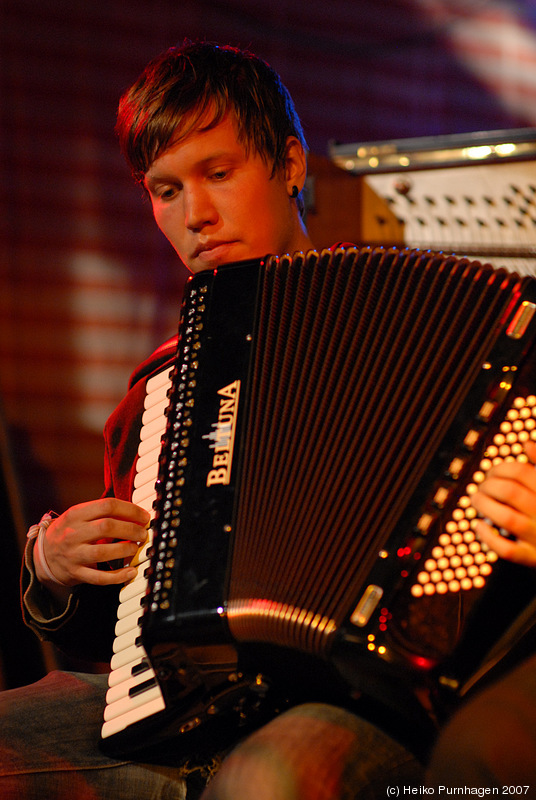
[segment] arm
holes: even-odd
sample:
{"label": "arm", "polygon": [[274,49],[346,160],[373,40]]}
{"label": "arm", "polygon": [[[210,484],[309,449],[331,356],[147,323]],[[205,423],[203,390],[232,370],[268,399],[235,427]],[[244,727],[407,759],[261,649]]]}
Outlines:
{"label": "arm", "polygon": [[490,470],[486,478],[472,498],[473,507],[484,517],[499,527],[504,529],[515,538],[511,539],[498,535],[496,530],[484,520],[476,522],[475,531],[481,540],[487,544],[501,557],[510,561],[532,567],[536,566],[536,443],[528,442],[525,447],[528,463],[521,463],[517,461],[503,462]]}
{"label": "arm", "polygon": [[[118,604],[118,596],[122,581],[129,572],[105,574],[102,570],[110,569],[108,561],[118,550],[128,556],[134,549],[133,539],[141,542],[145,533],[143,524],[149,515],[130,504],[144,393],[144,380],[133,386],[110,418],[104,430],[105,450],[104,468],[105,490],[101,500],[74,506],[51,523],[42,542],[42,551],[52,574],[67,586],[62,586],[49,580],[39,562],[35,539],[28,539],[21,578],[23,616],[26,623],[41,639],[51,640],[59,649],[71,655],[91,661],[110,661]],[[98,552],[94,548],[112,544],[109,540],[117,537],[124,543],[121,547]],[[67,574],[60,562],[73,559]]]}
{"label": "arm", "polygon": [[34,539],[29,541],[26,549],[22,574],[22,608],[25,621],[40,638],[53,641],[58,648],[71,655],[92,661],[110,661],[120,585],[132,576],[133,569],[108,564],[109,559],[130,558],[137,548],[136,542],[145,540],[148,514],[137,506],[111,498],[103,499],[73,507],[50,524],[43,538],[42,547],[50,572],[62,580],[62,584],[56,583],[43,573]]}
{"label": "arm", "polygon": [[102,499],[74,506],[49,525],[42,543],[42,550],[52,575],[65,586],[49,580],[37,553],[34,565],[35,540],[28,540],[22,573],[22,606],[25,621],[40,638],[50,639],[63,651],[91,660],[109,661],[114,636],[119,590],[132,573],[125,567],[118,569],[110,562],[116,559],[130,558],[145,538],[149,514],[131,503],[140,428],[148,376],[172,364],[176,349],[176,337],[160,348],[134,372],[129,385],[129,391],[107,421],[104,432],[105,449],[104,468],[105,487]]}

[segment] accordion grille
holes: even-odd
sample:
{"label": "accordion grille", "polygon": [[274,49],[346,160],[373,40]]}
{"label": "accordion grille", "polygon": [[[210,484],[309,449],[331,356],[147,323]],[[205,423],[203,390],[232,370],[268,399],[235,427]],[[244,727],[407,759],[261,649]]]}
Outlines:
{"label": "accordion grille", "polygon": [[365,576],[394,528],[495,340],[520,278],[475,262],[422,252],[350,249],[270,259],[264,271],[243,462],[228,593],[228,622],[235,640],[261,640],[323,655],[363,587]]}

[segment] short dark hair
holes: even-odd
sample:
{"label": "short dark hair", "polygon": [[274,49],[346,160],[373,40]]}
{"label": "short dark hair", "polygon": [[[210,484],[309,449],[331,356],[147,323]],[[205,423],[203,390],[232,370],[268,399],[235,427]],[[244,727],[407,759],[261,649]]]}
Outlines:
{"label": "short dark hair", "polygon": [[206,42],[187,41],[181,46],[173,47],[151,61],[137,80],[121,98],[116,128],[122,151],[136,179],[141,181],[154,160],[173,143],[179,141],[200,125],[202,130],[208,130],[221,122],[227,112],[233,111],[236,117],[239,141],[273,164],[273,172],[284,165],[286,140],[293,135],[306,147],[303,131],[291,97],[273,68],[263,60],[248,51]]}

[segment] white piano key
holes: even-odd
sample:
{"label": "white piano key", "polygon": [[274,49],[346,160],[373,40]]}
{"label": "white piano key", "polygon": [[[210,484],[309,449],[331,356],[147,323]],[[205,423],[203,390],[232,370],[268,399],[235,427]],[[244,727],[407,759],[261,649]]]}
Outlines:
{"label": "white piano key", "polygon": [[157,459],[161,448],[161,441],[166,427],[166,423],[164,420],[163,422],[161,431],[157,430],[150,436],[141,442],[138,449],[138,457],[144,457],[148,452],[157,451],[156,456]]}
{"label": "white piano key", "polygon": [[101,730],[101,734],[104,739],[118,733],[137,722],[152,716],[165,709],[165,704],[162,694],[158,696],[155,690],[154,697],[144,706],[134,708],[123,716],[116,717],[105,722]]}
{"label": "white piano key", "polygon": [[166,419],[165,412],[169,405],[169,400],[166,396],[155,399],[155,402],[146,408],[142,415],[142,425],[145,426],[157,418],[161,420]]}
{"label": "white piano key", "polygon": [[164,403],[168,404],[168,399],[167,395],[171,384],[169,377],[165,382],[151,390],[146,396],[144,403],[144,408],[148,409],[156,405],[160,405]]}
{"label": "white piano key", "polygon": [[117,620],[120,621],[125,618],[131,617],[133,615],[138,613],[143,610],[143,600],[145,596],[145,592],[132,598],[131,598],[126,602],[121,604],[118,609],[117,616]]}
{"label": "white piano key", "polygon": [[[149,531],[149,535],[144,543],[140,548],[135,554],[131,560],[130,565],[134,567],[139,567],[138,574],[139,575],[146,567],[146,563],[149,559],[148,551],[152,544],[153,539],[151,530]],[[134,581],[137,577],[133,579]]]}
{"label": "white piano key", "polygon": [[135,708],[139,708],[149,703],[157,697],[163,695],[159,686],[152,685],[145,690],[133,695],[128,695],[119,699],[107,706],[104,711],[104,719],[106,721],[115,717],[119,717]]}
{"label": "white piano key", "polygon": [[120,604],[127,601],[131,598],[140,594],[146,590],[147,581],[144,573],[146,568],[143,562],[137,566],[138,572],[138,576],[130,581],[121,588],[119,595]]}
{"label": "white piano key", "polygon": [[109,686],[111,687],[128,680],[135,674],[142,674],[146,673],[152,669],[145,655],[143,658],[138,658],[134,661],[117,668],[109,674]]}
{"label": "white piano key", "polygon": [[154,670],[150,669],[137,675],[131,676],[126,680],[119,683],[108,689],[106,696],[106,703],[110,705],[124,698],[129,697],[130,690],[151,679],[155,679],[155,675]]}
{"label": "white piano key", "polygon": [[[165,373],[162,374],[162,379],[159,385],[154,384],[150,387],[150,391],[147,392],[144,402],[144,408],[148,408],[157,403],[163,402],[161,401],[165,399],[171,385],[171,377],[165,377]],[[148,387],[150,382],[147,383]]]}
{"label": "white piano key", "polygon": [[139,627],[143,611],[140,606],[137,613],[134,613],[128,616],[125,616],[117,620],[115,627],[115,636],[118,637],[138,626]]}
{"label": "white piano key", "polygon": [[141,471],[145,469],[153,464],[158,464],[158,459],[160,454],[161,448],[161,441],[159,438],[156,442],[155,447],[150,450],[142,456],[138,458],[137,465],[137,470]]}
{"label": "white piano key", "polygon": [[141,593],[130,598],[125,602],[121,603],[118,608],[117,617],[119,620],[138,612],[142,609],[142,603],[145,596],[145,589]]}
{"label": "white piano key", "polygon": [[153,376],[147,381],[146,386],[146,397],[150,396],[161,387],[171,382],[171,373],[173,368],[169,366],[169,368],[160,372]]}
{"label": "white piano key", "polygon": [[132,499],[132,502],[136,504],[145,510],[152,515],[153,510],[154,494],[150,493],[145,497],[140,497],[136,500]]}
{"label": "white piano key", "polygon": [[151,484],[151,488],[154,492],[155,483],[158,476],[158,462],[156,462],[147,466],[135,475],[134,484],[134,488],[139,488],[146,484]]}
{"label": "white piano key", "polygon": [[161,689],[157,686],[153,685],[145,691],[132,696],[127,696],[120,699],[109,705],[105,708],[104,717],[105,721],[109,720],[127,713],[133,709],[143,706],[150,702],[154,699],[162,696]]}
{"label": "white piano key", "polygon": [[140,440],[144,441],[156,434],[161,433],[165,430],[165,423],[163,426],[161,418],[157,418],[146,425],[141,429],[140,434]]}
{"label": "white piano key", "polygon": [[128,631],[120,636],[116,637],[114,641],[113,648],[114,653],[121,652],[119,651],[127,649],[136,644],[136,639],[140,636],[140,632],[139,628],[135,628]]}
{"label": "white piano key", "polygon": [[135,594],[139,594],[141,585],[138,581],[146,581],[146,573],[149,557],[148,551],[152,544],[153,540],[153,531],[149,528],[147,531],[147,537],[145,541],[139,548],[130,560],[125,559],[125,563],[128,563],[132,567],[136,568],[136,575],[128,582],[124,584],[119,594],[119,598],[127,599]]}
{"label": "white piano key", "polygon": [[145,485],[138,488],[133,491],[132,498],[132,502],[143,507],[143,502],[151,503],[151,508],[155,497],[154,484],[146,483]]}
{"label": "white piano key", "polygon": [[145,651],[142,646],[131,645],[131,647],[115,652],[111,660],[110,664],[112,671],[128,664],[132,664],[147,656]]}

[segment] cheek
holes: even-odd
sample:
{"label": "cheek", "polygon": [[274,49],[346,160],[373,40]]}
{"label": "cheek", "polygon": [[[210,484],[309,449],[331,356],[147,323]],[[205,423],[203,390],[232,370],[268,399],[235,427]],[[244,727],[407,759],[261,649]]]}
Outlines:
{"label": "cheek", "polygon": [[177,215],[172,213],[171,209],[155,209],[153,206],[153,213],[155,221],[158,227],[166,237],[173,243],[180,237],[180,226],[177,222]]}
{"label": "cheek", "polygon": [[276,190],[275,187],[272,191],[253,199],[247,215],[250,223],[256,226],[258,236],[262,238],[278,239],[280,236],[284,236],[288,225],[290,217],[286,193]]}
{"label": "cheek", "polygon": [[155,202],[151,200],[152,209],[153,217],[159,229],[163,231],[162,219],[162,215],[161,210],[155,203]]}

